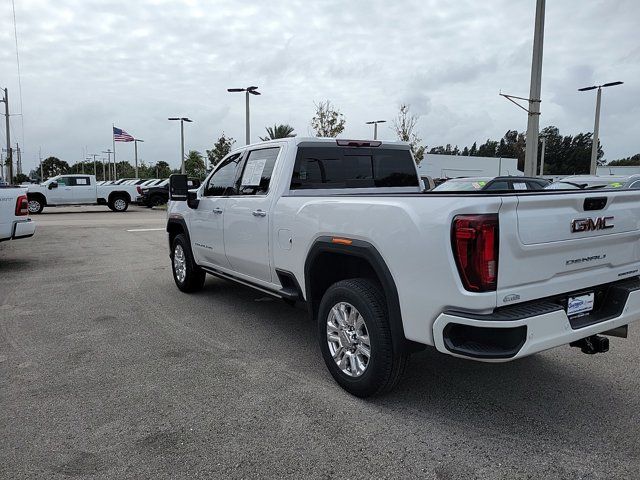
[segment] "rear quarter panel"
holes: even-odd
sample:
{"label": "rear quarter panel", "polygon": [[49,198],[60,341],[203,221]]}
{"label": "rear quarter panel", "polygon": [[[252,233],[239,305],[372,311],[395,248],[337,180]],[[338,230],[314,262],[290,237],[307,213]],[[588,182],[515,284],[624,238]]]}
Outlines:
{"label": "rear quarter panel", "polygon": [[446,308],[490,312],[496,305],[496,293],[471,293],[463,289],[451,250],[451,225],[454,216],[459,214],[498,213],[501,203],[500,197],[463,197],[419,194],[402,196],[348,196],[318,197],[282,196],[276,204],[272,237],[274,263],[276,267],[293,272],[304,290],[304,267],[307,254],[316,240],[322,236],[337,236],[361,240],[372,244],[380,253],[391,273],[397,288],[405,333],[408,339],[433,345],[432,325],[438,315]]}

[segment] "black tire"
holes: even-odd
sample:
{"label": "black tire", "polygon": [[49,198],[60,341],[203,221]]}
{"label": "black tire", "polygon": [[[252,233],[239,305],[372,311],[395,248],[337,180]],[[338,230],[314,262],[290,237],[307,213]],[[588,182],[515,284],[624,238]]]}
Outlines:
{"label": "black tire", "polygon": [[112,211],[117,212],[124,212],[128,209],[129,203],[128,199],[124,196],[115,196],[109,200],[108,206]]}
{"label": "black tire", "polygon": [[[173,239],[171,250],[171,258],[173,278],[178,288],[182,291],[188,293],[192,293],[201,290],[205,284],[206,274],[201,268],[197,266],[194,260],[189,243],[184,234],[179,234]],[[185,277],[182,280],[177,273],[177,263],[176,256],[178,247],[180,247],[184,256]]]}
{"label": "black tire", "polygon": [[150,199],[150,205],[153,207],[159,206],[167,203],[167,201],[160,195],[152,195]]}
{"label": "black tire", "polygon": [[44,202],[41,198],[37,196],[32,196],[34,197],[28,197],[28,205],[29,213],[32,214],[38,214],[42,212],[45,206]]}
{"label": "black tire", "polygon": [[[359,397],[367,397],[381,394],[389,391],[395,387],[405,370],[410,353],[404,350],[400,351],[394,350],[391,331],[388,319],[386,300],[378,284],[366,278],[357,278],[340,281],[332,285],[325,293],[320,303],[317,321],[319,342],[322,355],[331,374],[338,384],[348,392]],[[332,357],[327,340],[327,321],[331,309],[340,302],[347,302],[356,308],[365,321],[370,343],[370,357],[363,373],[359,376],[350,376],[342,371]]]}

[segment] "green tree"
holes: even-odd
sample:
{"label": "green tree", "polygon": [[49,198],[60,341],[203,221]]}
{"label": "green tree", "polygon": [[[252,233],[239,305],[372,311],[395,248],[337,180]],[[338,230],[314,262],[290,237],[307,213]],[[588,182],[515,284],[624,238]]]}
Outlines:
{"label": "green tree", "polygon": [[206,173],[205,163],[203,155],[199,152],[194,150],[190,150],[185,161],[185,171],[188,176],[203,179]]}
{"label": "green tree", "polygon": [[315,114],[311,121],[311,126],[317,137],[336,137],[344,131],[346,121],[343,114],[333,106],[329,100],[325,100],[315,104],[316,110]]}
{"label": "green tree", "polygon": [[631,156],[626,158],[614,160],[606,164],[609,166],[636,166],[640,165],[640,153]]}
{"label": "green tree", "polygon": [[45,178],[51,178],[51,177],[67,173],[69,172],[69,166],[67,162],[52,156],[47,158],[42,162],[42,166],[43,174]]}
{"label": "green tree", "polygon": [[158,178],[167,178],[171,175],[172,171],[169,164],[164,161],[158,161],[155,165],[151,166],[150,164],[149,169],[153,172],[151,177]]}
{"label": "green tree", "polygon": [[231,150],[233,145],[236,141],[231,137],[227,137],[223,131],[222,134],[216,142],[211,150],[206,150],[207,157],[211,168],[215,167]]}
{"label": "green tree", "polygon": [[281,138],[286,138],[295,137],[294,128],[287,124],[283,124],[275,125],[274,126],[265,128],[268,134],[268,137],[260,137],[261,141],[266,141]]}
{"label": "green tree", "polygon": [[418,137],[415,128],[418,120],[417,116],[410,113],[410,105],[401,103],[398,114],[394,122],[394,128],[399,141],[408,142],[416,162],[418,164],[423,160],[426,147],[420,145],[422,139]]}
{"label": "green tree", "polygon": [[29,176],[23,173],[19,173],[14,177],[13,182],[14,184],[18,185],[25,182],[29,182]]}

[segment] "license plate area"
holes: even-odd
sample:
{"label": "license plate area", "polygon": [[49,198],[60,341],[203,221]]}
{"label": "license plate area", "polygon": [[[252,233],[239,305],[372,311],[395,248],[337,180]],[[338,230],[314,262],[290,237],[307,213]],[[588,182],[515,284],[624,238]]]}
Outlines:
{"label": "license plate area", "polygon": [[587,292],[577,295],[569,296],[567,299],[567,316],[572,318],[589,314],[594,309],[595,299],[595,292]]}

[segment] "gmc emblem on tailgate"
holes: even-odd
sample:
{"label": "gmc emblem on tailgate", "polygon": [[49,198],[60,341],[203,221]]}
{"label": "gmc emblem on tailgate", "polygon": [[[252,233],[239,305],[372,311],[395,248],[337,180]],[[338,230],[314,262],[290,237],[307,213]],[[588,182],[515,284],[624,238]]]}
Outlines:
{"label": "gmc emblem on tailgate", "polygon": [[571,232],[574,233],[588,231],[594,231],[601,230],[610,229],[615,226],[607,223],[611,221],[615,218],[611,216],[609,217],[598,217],[594,219],[590,218],[574,219],[571,222]]}

